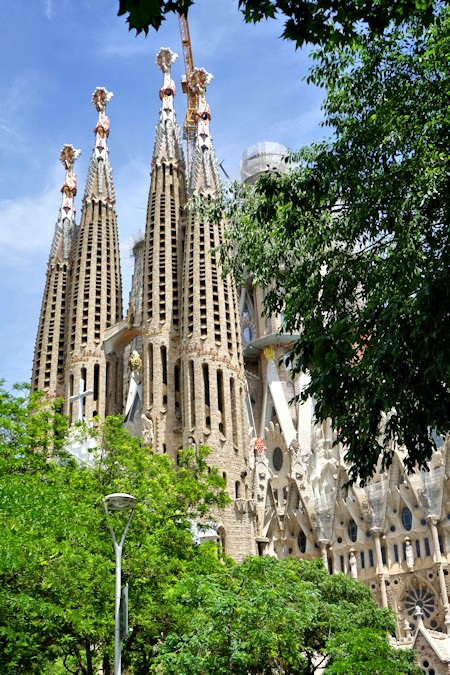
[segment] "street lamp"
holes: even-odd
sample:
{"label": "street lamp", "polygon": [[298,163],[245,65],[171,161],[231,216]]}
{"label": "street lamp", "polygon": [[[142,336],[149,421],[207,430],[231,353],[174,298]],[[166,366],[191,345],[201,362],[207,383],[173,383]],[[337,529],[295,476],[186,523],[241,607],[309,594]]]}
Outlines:
{"label": "street lamp", "polygon": [[138,500],[131,495],[124,493],[113,493],[103,498],[102,501],[106,515],[108,518],[109,512],[116,511],[131,510],[130,516],[126,525],[119,544],[117,541],[114,530],[108,519],[107,520],[113,543],[115,554],[115,641],[114,664],[114,675],[121,675],[121,641],[120,616],[121,594],[121,559],[124,542],[133,516],[134,510]]}

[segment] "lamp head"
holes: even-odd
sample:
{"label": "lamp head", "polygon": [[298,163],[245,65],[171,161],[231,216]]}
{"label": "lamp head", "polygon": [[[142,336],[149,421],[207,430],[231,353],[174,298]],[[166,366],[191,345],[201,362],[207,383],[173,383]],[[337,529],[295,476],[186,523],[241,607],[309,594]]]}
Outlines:
{"label": "lamp head", "polygon": [[125,510],[134,509],[138,501],[134,496],[124,493],[113,493],[106,496],[103,500],[108,510],[113,511],[120,511]]}

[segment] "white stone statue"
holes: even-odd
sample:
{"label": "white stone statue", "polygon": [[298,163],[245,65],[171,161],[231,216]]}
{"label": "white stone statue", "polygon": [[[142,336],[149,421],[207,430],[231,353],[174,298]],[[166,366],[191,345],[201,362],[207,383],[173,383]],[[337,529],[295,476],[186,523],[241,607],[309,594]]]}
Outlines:
{"label": "white stone statue", "polygon": [[355,549],[354,551],[353,547],[350,551],[349,556],[349,560],[351,575],[353,579],[358,579],[358,572],[357,561],[355,553]]}
{"label": "white stone statue", "polygon": [[412,549],[411,541],[407,536],[405,539],[405,548],[406,560],[407,566],[409,571],[414,571],[414,564],[415,564],[413,548]]}
{"label": "white stone statue", "polygon": [[153,441],[154,433],[154,428],[153,421],[147,417],[143,412],[141,416],[142,424],[142,432],[144,439],[144,445],[151,445]]}

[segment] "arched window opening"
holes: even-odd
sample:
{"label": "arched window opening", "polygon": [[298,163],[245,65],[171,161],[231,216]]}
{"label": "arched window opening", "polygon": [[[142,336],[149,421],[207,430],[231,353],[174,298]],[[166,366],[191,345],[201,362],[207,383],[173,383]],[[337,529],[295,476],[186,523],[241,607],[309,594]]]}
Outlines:
{"label": "arched window opening", "polygon": [[402,523],[405,530],[410,531],[412,528],[412,514],[409,508],[408,507],[404,507],[402,511],[401,517],[402,519]]}
{"label": "arched window opening", "polygon": [[298,535],[297,540],[299,550],[302,554],[306,552],[307,540],[305,533],[301,529]]}
{"label": "arched window opening", "polygon": [[358,533],[358,529],[356,524],[354,520],[350,520],[348,524],[348,535],[349,537],[352,542],[356,542],[357,540]]}
{"label": "arched window opening", "polygon": [[240,498],[241,486],[241,485],[240,481],[236,481],[235,484],[235,497],[236,499]]}

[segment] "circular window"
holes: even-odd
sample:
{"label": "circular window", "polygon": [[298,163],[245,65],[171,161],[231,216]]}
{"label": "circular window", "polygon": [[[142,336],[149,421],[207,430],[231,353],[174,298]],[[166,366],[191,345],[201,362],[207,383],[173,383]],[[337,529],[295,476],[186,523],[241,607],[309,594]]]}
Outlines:
{"label": "circular window", "polygon": [[435,600],[432,594],[424,588],[419,587],[410,591],[407,595],[404,601],[405,608],[408,616],[413,617],[417,606],[421,608],[425,619],[429,619],[434,613],[436,609]]}
{"label": "circular window", "polygon": [[410,531],[412,528],[412,514],[409,508],[405,507],[402,511],[401,518],[402,516],[402,522],[405,529],[405,530]]}
{"label": "circular window", "polygon": [[280,471],[282,467],[283,463],[283,454],[281,448],[277,447],[276,447],[273,452],[273,457],[272,459],[274,468],[276,471]]}
{"label": "circular window", "polygon": [[350,520],[348,524],[348,533],[349,537],[352,542],[356,542],[357,538],[357,526],[354,520]]}
{"label": "circular window", "polygon": [[300,530],[297,540],[298,546],[301,553],[305,553],[306,549],[307,541],[306,536],[302,530]]}

